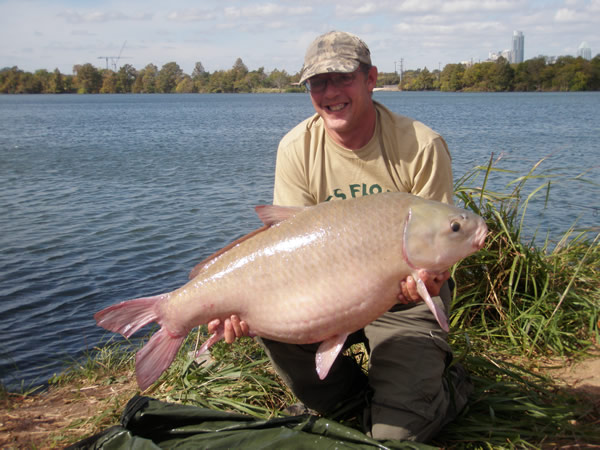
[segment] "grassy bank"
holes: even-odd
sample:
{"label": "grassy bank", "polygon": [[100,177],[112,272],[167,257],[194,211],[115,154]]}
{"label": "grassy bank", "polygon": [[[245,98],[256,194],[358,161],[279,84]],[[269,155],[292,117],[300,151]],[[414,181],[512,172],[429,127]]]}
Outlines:
{"label": "grassy bank", "polygon": [[[553,447],[569,443],[600,443],[600,391],[595,400],[551,379],[549,370],[569,359],[585,357],[587,351],[599,343],[600,293],[600,236],[597,232],[569,229],[556,243],[546,239],[539,245],[525,236],[523,219],[531,198],[547,195],[551,182],[538,172],[541,161],[527,174],[515,178],[502,193],[487,188],[497,170],[490,164],[465,175],[456,186],[457,197],[464,205],[486,219],[490,232],[484,249],[459,263],[452,271],[457,283],[451,323],[453,332],[449,337],[457,360],[461,361],[472,375],[475,391],[468,406],[458,419],[443,430],[433,444],[458,448]],[[203,329],[189,335],[174,365],[144,394],[162,400],[196,405],[213,409],[240,412],[263,418],[278,416],[284,407],[296,401],[276,375],[262,351],[251,339],[244,339],[232,346],[220,343],[211,348],[211,356],[199,362],[193,358],[193,351],[206,336]],[[105,398],[98,400],[97,411],[75,425],[67,424],[56,432],[67,437],[53,441],[63,445],[117,423],[124,404],[137,390],[133,382],[133,354],[117,344],[110,344],[92,351],[88,358],[51,382],[55,390],[69,386],[80,394],[89,386],[102,387]],[[358,358],[364,358],[363,348],[351,348]],[[110,390],[123,386],[129,388],[117,394]],[[76,425],[78,433],[67,434]]]}

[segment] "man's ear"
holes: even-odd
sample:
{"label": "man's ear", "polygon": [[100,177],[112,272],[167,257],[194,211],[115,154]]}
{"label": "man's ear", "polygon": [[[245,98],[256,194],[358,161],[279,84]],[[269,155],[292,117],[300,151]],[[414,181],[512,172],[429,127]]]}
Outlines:
{"label": "man's ear", "polygon": [[371,66],[367,75],[367,83],[368,89],[371,93],[376,86],[376,84],[378,75],[378,71],[376,66]]}

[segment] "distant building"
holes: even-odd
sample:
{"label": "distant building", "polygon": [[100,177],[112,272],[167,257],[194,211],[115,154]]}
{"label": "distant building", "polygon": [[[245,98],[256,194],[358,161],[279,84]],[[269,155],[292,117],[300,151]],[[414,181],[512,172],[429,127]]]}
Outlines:
{"label": "distant building", "polygon": [[582,42],[578,49],[577,54],[577,56],[581,57],[587,60],[591,60],[592,58],[592,53],[591,49],[585,41],[583,42]]}
{"label": "distant building", "polygon": [[502,50],[504,51],[494,52],[489,52],[488,57],[488,61],[496,62],[500,57],[501,57],[505,58],[508,62],[512,62],[512,52],[509,50]]}
{"label": "distant building", "polygon": [[510,53],[511,58],[510,61],[512,63],[520,63],[524,61],[524,34],[520,31],[514,31],[512,39],[512,49]]}

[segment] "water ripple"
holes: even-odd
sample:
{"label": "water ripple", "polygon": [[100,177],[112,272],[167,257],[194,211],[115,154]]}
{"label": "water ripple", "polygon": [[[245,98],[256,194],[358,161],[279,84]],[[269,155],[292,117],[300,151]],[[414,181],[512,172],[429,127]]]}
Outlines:
{"label": "water ripple", "polygon": [[[297,123],[313,113],[309,98],[303,95],[41,96],[0,96],[0,287],[0,381],[11,388],[43,382],[87,350],[113,335],[95,326],[93,313],[121,300],[170,291],[186,282],[189,271],[198,262],[236,238],[260,226],[252,206],[271,202],[276,147],[282,136]],[[378,94],[376,98],[397,112],[422,120],[445,136],[453,156],[455,174],[462,175],[476,163],[485,164],[491,152],[507,152],[513,168],[528,170],[536,160],[556,151],[552,162],[563,170],[592,167],[590,177],[598,179],[597,164],[600,96],[555,96]],[[591,187],[577,191],[579,202],[598,209],[598,190]],[[578,215],[574,199],[561,195],[571,214]],[[546,223],[557,226],[551,215]]]}

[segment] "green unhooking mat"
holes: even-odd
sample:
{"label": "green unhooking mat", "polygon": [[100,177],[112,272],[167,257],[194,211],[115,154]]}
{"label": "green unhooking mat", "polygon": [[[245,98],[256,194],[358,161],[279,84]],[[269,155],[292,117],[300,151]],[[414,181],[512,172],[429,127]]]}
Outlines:
{"label": "green unhooking mat", "polygon": [[71,450],[80,449],[245,449],[425,449],[433,449],[433,447],[417,443],[394,441],[383,442],[372,439],[359,431],[330,420],[309,414],[264,420],[241,414],[229,413],[191,406],[162,402],[145,396],[135,396],[127,403],[121,418],[121,425],[111,427],[67,448]]}

